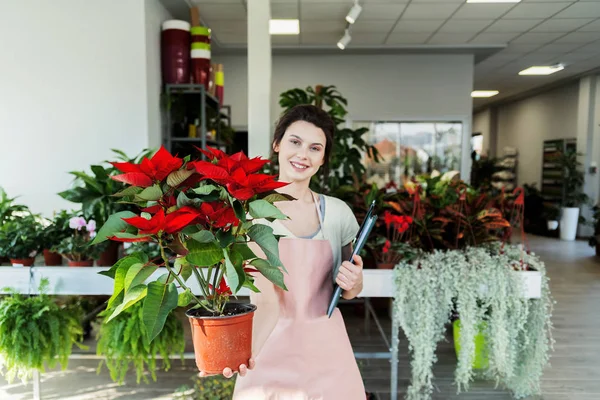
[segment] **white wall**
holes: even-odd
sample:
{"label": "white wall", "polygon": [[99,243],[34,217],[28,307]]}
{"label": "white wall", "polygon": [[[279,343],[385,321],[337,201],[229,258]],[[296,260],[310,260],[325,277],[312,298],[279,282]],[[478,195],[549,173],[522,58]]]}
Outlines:
{"label": "white wall", "polygon": [[564,138],[577,138],[579,83],[574,83],[569,85],[503,106],[498,107],[497,142],[497,155],[502,156],[504,146],[517,147],[519,152],[518,163],[518,185],[536,183],[540,187],[541,180],[543,141]]}
{"label": "white wall", "polygon": [[[471,131],[472,101],[470,95],[473,85],[473,57],[469,55],[348,55],[273,55],[271,91],[271,114],[274,124],[281,112],[278,102],[280,93],[296,87],[303,88],[319,84],[334,85],[348,101],[349,120],[447,119],[465,120],[465,149],[467,156],[463,170],[470,168],[469,150]],[[217,61],[224,64],[225,74],[225,104],[232,105],[232,126],[243,129],[248,125],[247,104],[247,58],[243,56],[214,56]]]}
{"label": "white wall", "polygon": [[148,145],[152,148],[157,148],[161,145],[162,131],[162,126],[160,108],[160,99],[162,83],[160,51],[161,26],[164,21],[173,18],[170,14],[158,0],[144,0],[145,10],[146,48],[147,97],[148,121]]}
{"label": "white wall", "polygon": [[60,208],[71,208],[76,205],[63,200],[55,194],[70,187],[71,177],[67,172],[73,170],[88,170],[90,165],[112,158],[111,148],[121,149],[132,156],[149,145],[149,124],[155,137],[156,119],[150,116],[156,102],[155,94],[156,66],[146,75],[146,64],[151,58],[155,62],[156,54],[147,56],[145,47],[154,40],[146,40],[146,35],[164,14],[157,6],[149,6],[146,19],[144,0],[114,0],[92,1],[70,0],[0,1],[0,37],[2,41],[2,62],[0,67],[0,183],[11,196],[21,196],[20,201],[30,206],[34,212],[41,212],[47,215]]}
{"label": "white wall", "polygon": [[[272,93],[272,113],[273,119],[280,115],[281,109],[278,105],[280,92],[293,88],[319,85],[335,85],[348,102],[349,118],[354,120],[457,117],[471,119],[472,107],[471,93],[473,76],[473,57],[469,55],[332,55],[308,56],[274,55],[273,60]],[[232,124],[237,127],[246,127],[248,119],[247,110],[247,69],[245,56],[218,56],[214,59],[225,65],[225,104],[232,104]]]}
{"label": "white wall", "polygon": [[491,109],[486,109],[473,115],[472,126],[472,133],[481,133],[483,137],[482,151],[486,155],[490,155],[490,146],[491,124]]}

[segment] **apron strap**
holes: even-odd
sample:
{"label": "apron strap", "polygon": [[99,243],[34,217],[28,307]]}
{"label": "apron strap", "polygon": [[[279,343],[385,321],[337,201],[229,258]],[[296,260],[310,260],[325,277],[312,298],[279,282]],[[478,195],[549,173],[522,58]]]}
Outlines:
{"label": "apron strap", "polygon": [[317,211],[319,223],[320,228],[323,235],[325,238],[325,233],[323,227],[323,216],[322,216],[320,207],[315,193],[311,191],[311,192],[315,206]]}

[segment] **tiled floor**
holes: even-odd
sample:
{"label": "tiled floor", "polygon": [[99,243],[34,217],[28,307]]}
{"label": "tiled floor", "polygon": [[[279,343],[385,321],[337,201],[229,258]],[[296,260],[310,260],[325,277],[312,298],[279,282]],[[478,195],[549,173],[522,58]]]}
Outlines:
{"label": "tiled floor", "polygon": [[[600,400],[600,259],[594,257],[594,251],[584,242],[563,242],[553,239],[530,237],[531,249],[539,254],[546,263],[551,282],[551,289],[556,302],[553,321],[555,326],[555,351],[543,379],[543,400]],[[130,399],[171,399],[173,392],[183,385],[192,383],[190,379],[195,371],[194,362],[189,359],[183,367],[178,360],[170,372],[159,372],[157,383],[136,385],[133,377],[122,387],[111,382],[105,369],[100,375],[95,374],[98,360],[75,359],[71,361],[67,371],[52,371],[43,375],[42,389],[43,399],[71,400]],[[469,392],[457,396],[453,381],[453,373],[456,361],[450,336],[446,342],[440,344],[438,351],[439,360],[434,369],[436,390],[433,399],[481,399],[490,400],[511,399],[510,395],[488,382],[475,382]],[[344,308],[349,333],[356,351],[386,351],[372,323],[370,331],[365,331],[359,307],[347,304]],[[361,360],[359,364],[368,390],[376,392],[381,400],[389,399],[389,362],[385,360]],[[0,400],[32,399],[32,386],[19,383],[8,384],[0,378]],[[401,338],[401,349],[399,371],[399,398],[403,397],[410,376],[409,361],[405,340]],[[389,331],[389,319],[382,318],[383,327]]]}

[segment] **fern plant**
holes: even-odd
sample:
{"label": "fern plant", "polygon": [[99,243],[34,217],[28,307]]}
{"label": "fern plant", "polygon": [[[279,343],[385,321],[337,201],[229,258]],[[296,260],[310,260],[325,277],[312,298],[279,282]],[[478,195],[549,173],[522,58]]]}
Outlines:
{"label": "fern plant", "polygon": [[18,378],[25,382],[30,379],[34,369],[45,372],[45,367],[54,368],[58,362],[64,370],[68,365],[68,359],[71,354],[73,345],[84,348],[81,343],[83,333],[80,321],[80,308],[73,306],[59,306],[51,297],[46,294],[49,283],[47,279],[42,279],[39,287],[40,295],[36,296],[25,296],[8,289],[4,289],[10,294],[0,302],[0,374],[4,375],[9,383]]}
{"label": "fern plant", "polygon": [[194,385],[191,389],[187,384],[178,389],[174,397],[175,399],[196,400],[228,400],[232,399],[236,380],[236,376],[230,378],[226,378],[221,375],[211,376],[201,378],[196,375],[190,379],[194,380]]}
{"label": "fern plant", "polygon": [[99,373],[105,363],[112,380],[120,384],[124,383],[126,375],[131,365],[135,370],[137,384],[143,379],[145,383],[149,383],[146,371],[150,373],[152,380],[156,382],[157,357],[162,357],[164,370],[168,371],[171,366],[169,355],[180,352],[182,363],[185,344],[183,328],[180,321],[173,313],[169,313],[162,331],[150,343],[143,319],[143,302],[137,302],[110,321],[101,325],[98,336],[97,355],[104,356],[104,360],[100,362],[97,372]]}

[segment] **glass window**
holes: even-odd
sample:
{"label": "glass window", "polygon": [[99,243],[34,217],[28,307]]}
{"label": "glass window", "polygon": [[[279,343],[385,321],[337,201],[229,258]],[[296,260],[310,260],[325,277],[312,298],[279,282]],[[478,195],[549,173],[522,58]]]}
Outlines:
{"label": "glass window", "polygon": [[357,122],[353,123],[353,128],[368,127],[369,131],[366,137],[368,143],[375,146],[378,150],[382,158],[381,163],[376,163],[365,154],[363,160],[367,169],[367,178],[381,187],[392,181],[400,185],[406,180],[423,173],[431,173],[434,169],[442,173],[454,170],[460,170],[461,160],[461,146],[463,126],[461,122]]}

